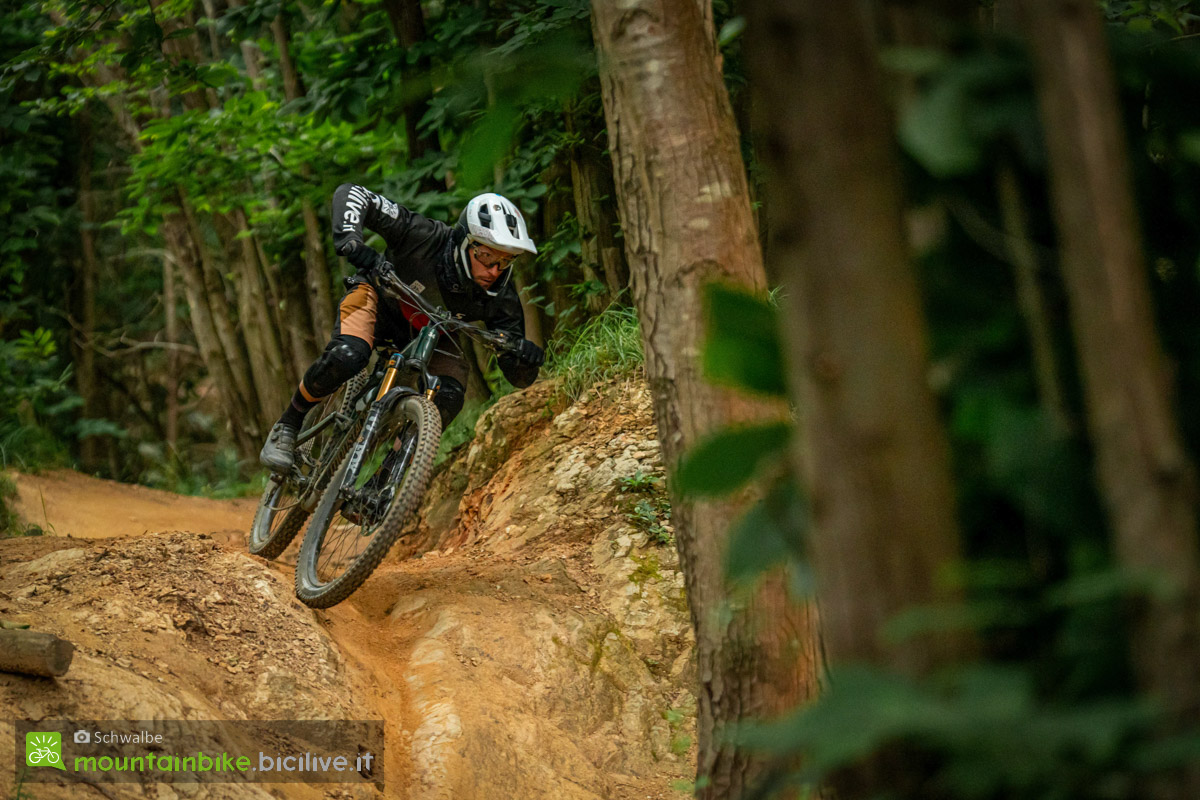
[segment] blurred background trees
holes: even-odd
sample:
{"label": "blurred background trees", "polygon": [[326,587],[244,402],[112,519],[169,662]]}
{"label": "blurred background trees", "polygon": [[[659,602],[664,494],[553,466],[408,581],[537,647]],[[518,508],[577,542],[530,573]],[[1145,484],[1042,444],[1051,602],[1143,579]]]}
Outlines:
{"label": "blurred background trees", "polygon": [[[162,0],[100,4],[4,1],[0,95],[0,227],[0,453],[6,464],[74,463],[91,472],[188,490],[225,488],[252,473],[259,437],[325,335],[344,269],[330,251],[326,211],[333,186],[355,180],[428,215],[449,221],[475,191],[494,188],[522,204],[538,234],[540,255],[519,270],[531,334],[551,344],[551,370],[638,363],[637,316],[668,460],[689,451],[671,482],[694,619],[708,657],[699,680],[708,700],[696,791],[713,798],[834,787],[841,797],[982,798],[1197,797],[1197,458],[1200,440],[1200,120],[1200,12],[1185,0],[813,3],[529,2]],[[470,391],[477,406],[505,388],[482,358]],[[792,714],[781,710],[811,691],[824,655],[823,697]],[[825,648],[819,654],[804,603],[816,593]],[[756,647],[797,659],[772,677]],[[760,413],[790,401],[796,424]],[[712,275],[736,285],[703,290]]]}
{"label": "blurred background trees", "polygon": [[[0,445],[7,463],[38,463],[56,454],[90,471],[130,481],[204,483],[256,471],[250,459],[275,413],[328,336],[344,270],[331,251],[327,216],[332,189],[342,181],[357,181],[432,217],[452,222],[467,197],[486,189],[502,192],[524,206],[543,252],[518,275],[534,337],[544,339],[563,318],[579,323],[615,301],[629,281],[619,237],[586,2],[422,5],[410,0],[360,3],[156,2],[146,3],[4,2],[3,166],[12,189],[5,199],[3,334],[23,395],[7,404]],[[481,356],[472,399],[483,402],[502,381]]]}

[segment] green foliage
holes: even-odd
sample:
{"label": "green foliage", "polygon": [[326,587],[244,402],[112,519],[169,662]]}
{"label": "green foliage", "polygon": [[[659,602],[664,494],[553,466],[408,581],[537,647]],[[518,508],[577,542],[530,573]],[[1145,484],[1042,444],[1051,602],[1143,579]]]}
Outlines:
{"label": "green foliage", "polygon": [[938,52],[905,49],[889,52],[884,62],[897,71],[917,75],[923,84],[923,91],[904,109],[899,128],[899,140],[909,154],[935,177],[951,178],[972,172],[1012,152],[1027,163],[1037,165],[1045,162],[1028,65],[1023,53],[1011,46],[999,46],[972,52],[960,58],[949,59]]}
{"label": "green foliage", "polygon": [[634,377],[643,368],[644,360],[640,331],[636,312],[629,308],[614,305],[582,325],[559,335],[549,353],[545,370],[548,375],[561,379],[561,392],[570,401],[576,401],[595,384]]}
{"label": "green foliage", "polygon": [[634,475],[625,477],[618,480],[619,493],[630,496],[624,506],[625,516],[634,526],[648,534],[653,544],[662,545],[670,544],[673,540],[671,532],[667,527],[671,516],[671,506],[666,494],[663,480],[659,477],[644,473],[639,469]]}
{"label": "green foliage", "polygon": [[71,413],[82,401],[68,388],[72,370],[70,364],[62,365],[56,344],[48,330],[38,328],[34,330],[21,330],[16,340],[0,341],[0,467],[16,463],[26,469],[62,463],[66,456],[60,439],[70,425]]}
{"label": "green foliage", "polygon": [[10,536],[17,532],[20,524],[20,520],[12,506],[17,497],[17,492],[15,484],[7,474],[0,473],[0,536]]}
{"label": "green foliage", "polygon": [[775,462],[786,453],[792,426],[790,422],[775,422],[751,426],[737,426],[715,432],[693,447],[679,466],[677,477],[680,490],[686,493],[708,496],[726,495],[742,487],[752,479],[765,464]]}
{"label": "green foliage", "polygon": [[1189,27],[1200,21],[1193,0],[1102,0],[1101,5],[1107,17],[1110,21],[1124,25],[1128,30],[1139,33],[1148,33],[1154,31],[1168,31],[1175,34],[1185,34]]}
{"label": "green foliage", "polygon": [[[119,450],[120,476],[194,491],[238,483],[210,462],[199,468],[182,465],[229,441],[215,413],[198,358],[180,360],[179,398],[185,410],[175,455],[139,444],[163,438],[166,358],[151,347],[130,358],[126,345],[160,338],[166,311],[161,303],[164,218],[186,210],[193,248],[220,272],[219,287],[233,301],[241,290],[237,261],[243,238],[251,236],[268,264],[269,301],[287,318],[291,300],[275,287],[302,285],[306,245],[302,208],[326,209],[334,187],[348,180],[363,183],[430,217],[450,221],[478,188],[503,191],[539,223],[537,211],[547,191],[542,175],[570,146],[604,140],[598,90],[580,88],[595,77],[588,4],[579,0],[534,0],[501,7],[436,4],[425,9],[426,38],[402,49],[383,4],[248,3],[236,8],[218,3],[217,19],[202,16],[194,2],[80,4],[1,0],[6,16],[0,36],[0,176],[9,188],[0,202],[0,317],[7,338],[15,327],[49,330],[57,341],[78,340],[75,300],[61,289],[74,283],[82,224],[76,188],[88,154],[102,218],[86,226],[96,238],[99,266],[95,347],[102,370],[113,377],[103,391],[124,391],[110,419],[80,419],[78,403],[42,444],[64,455],[82,438],[99,436]],[[563,278],[579,259],[578,226],[570,216],[544,233],[554,244],[543,251]],[[283,22],[302,95],[288,101],[273,22]],[[415,112],[423,153],[418,159],[404,117]],[[192,344],[186,303],[179,303],[185,348]],[[564,109],[588,123],[566,133]],[[250,229],[235,236],[229,223],[243,214]],[[488,385],[503,393],[505,382],[491,374]],[[325,258],[338,268],[327,237]]]}
{"label": "green foliage", "polygon": [[625,493],[648,494],[660,489],[662,484],[661,479],[653,475],[644,473],[640,468],[633,475],[620,478],[618,482],[620,492]]}
{"label": "green foliage", "polygon": [[652,542],[658,545],[670,544],[673,540],[670,530],[666,526],[670,519],[671,513],[671,507],[669,501],[664,497],[659,497],[652,499],[641,499],[636,501],[625,516],[638,528],[646,532],[650,537]]}
{"label": "green foliage", "polygon": [[734,584],[751,585],[760,575],[779,565],[787,566],[793,596],[802,597],[812,594],[812,580],[805,562],[805,551],[808,522],[808,510],[794,480],[783,477],[734,524],[730,532],[728,548],[725,557],[725,575]]}
{"label": "green foliage", "polygon": [[217,499],[228,499],[258,496],[264,491],[269,475],[259,470],[252,471],[249,478],[243,477],[244,471],[235,450],[227,447],[219,448],[205,463],[190,463],[167,457],[160,447],[151,443],[144,443],[143,452],[151,466],[139,476],[139,483],[179,494],[206,497]]}
{"label": "green foliage", "polygon": [[829,678],[832,691],[819,703],[777,723],[747,728],[740,736],[749,746],[777,753],[803,750],[807,766],[793,780],[813,783],[834,769],[859,762],[873,752],[900,747],[906,758],[917,760],[936,754],[942,767],[934,772],[925,790],[928,796],[979,798],[1005,797],[1086,798],[1137,796],[1150,770],[1163,767],[1164,759],[1179,764],[1196,754],[1196,742],[1180,738],[1168,749],[1146,745],[1147,735],[1159,719],[1153,707],[1137,701],[1110,701],[1077,708],[1039,699],[1032,676],[1017,667],[983,666],[962,669],[949,677],[917,683],[865,667],[835,668]]}
{"label": "green foliage", "polygon": [[786,395],[786,371],[776,328],[777,318],[775,307],[769,300],[749,294],[739,289],[714,283],[705,289],[706,340],[703,357],[703,363],[706,377],[716,383],[731,386],[762,395],[780,397]]}

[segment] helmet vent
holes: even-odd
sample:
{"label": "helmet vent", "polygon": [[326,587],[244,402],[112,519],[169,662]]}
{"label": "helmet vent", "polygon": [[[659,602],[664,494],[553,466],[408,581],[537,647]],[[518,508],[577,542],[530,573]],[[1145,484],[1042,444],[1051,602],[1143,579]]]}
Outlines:
{"label": "helmet vent", "polygon": [[492,218],[486,202],[480,206],[478,214],[480,222],[484,227],[491,229],[492,227]]}
{"label": "helmet vent", "polygon": [[510,213],[505,215],[505,221],[511,234],[515,237],[519,237],[517,222],[516,217]]}

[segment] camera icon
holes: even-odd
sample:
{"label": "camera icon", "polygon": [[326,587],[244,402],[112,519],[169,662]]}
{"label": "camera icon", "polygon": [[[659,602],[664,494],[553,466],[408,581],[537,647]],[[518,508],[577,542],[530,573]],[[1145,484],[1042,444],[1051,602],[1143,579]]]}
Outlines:
{"label": "camera icon", "polygon": [[74,743],[79,744],[87,744],[91,742],[91,735],[89,731],[83,730],[78,730],[74,732],[73,739]]}

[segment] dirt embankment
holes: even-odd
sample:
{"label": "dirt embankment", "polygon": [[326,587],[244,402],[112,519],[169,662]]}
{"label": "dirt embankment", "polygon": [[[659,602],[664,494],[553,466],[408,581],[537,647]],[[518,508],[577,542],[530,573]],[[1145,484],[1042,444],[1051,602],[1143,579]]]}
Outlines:
{"label": "dirt embankment", "polygon": [[[419,524],[357,594],[328,613],[308,610],[291,598],[289,552],[275,565],[245,555],[243,543],[253,504],[196,500],[69,475],[19,479],[25,518],[60,534],[125,536],[95,542],[47,536],[0,542],[0,618],[23,621],[73,640],[79,648],[71,673],[57,681],[0,674],[0,703],[18,719],[384,718],[388,752],[383,796],[398,798],[683,798],[671,785],[690,778],[695,705],[690,689],[690,632],[674,548],[653,542],[670,534],[659,493],[648,479],[661,474],[648,394],[639,386],[613,387],[561,410],[549,384],[501,400],[480,422],[476,440],[446,463],[429,491]],[[246,787],[141,786],[94,786],[95,797],[255,797]],[[278,797],[380,796],[374,791],[272,783],[258,788]],[[12,762],[11,721],[0,719],[0,764]],[[71,522],[84,497],[91,512]],[[0,794],[12,778],[0,767]],[[61,796],[38,788],[38,800]]]}

